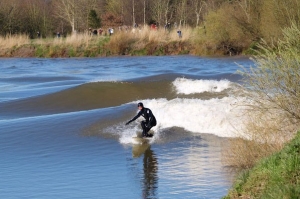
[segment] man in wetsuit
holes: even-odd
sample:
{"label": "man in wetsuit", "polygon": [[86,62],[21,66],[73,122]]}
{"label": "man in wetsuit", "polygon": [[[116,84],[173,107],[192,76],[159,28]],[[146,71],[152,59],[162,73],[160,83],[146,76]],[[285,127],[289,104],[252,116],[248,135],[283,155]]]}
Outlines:
{"label": "man in wetsuit", "polygon": [[133,121],[135,121],[138,117],[142,116],[147,120],[142,121],[141,124],[143,131],[142,136],[145,137],[150,137],[154,136],[152,134],[148,134],[149,130],[154,126],[156,126],[156,119],[152,113],[152,111],[148,108],[146,108],[142,105],[144,104],[140,102],[139,104],[138,102],[138,109],[140,110],[138,114],[132,119],[125,124],[127,125]]}

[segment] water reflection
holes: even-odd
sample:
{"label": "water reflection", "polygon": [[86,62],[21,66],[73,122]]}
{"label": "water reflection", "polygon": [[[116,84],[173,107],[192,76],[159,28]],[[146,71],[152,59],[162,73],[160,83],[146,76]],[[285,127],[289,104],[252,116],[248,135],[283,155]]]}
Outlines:
{"label": "water reflection", "polygon": [[157,176],[158,168],[158,162],[155,154],[152,149],[151,151],[151,146],[148,144],[145,144],[141,145],[137,145],[133,146],[133,157],[139,157],[143,154],[144,154],[143,159],[143,177],[141,181],[142,183],[142,198],[146,199],[150,199],[157,198],[157,190],[158,184],[157,186],[158,180],[158,174]]}

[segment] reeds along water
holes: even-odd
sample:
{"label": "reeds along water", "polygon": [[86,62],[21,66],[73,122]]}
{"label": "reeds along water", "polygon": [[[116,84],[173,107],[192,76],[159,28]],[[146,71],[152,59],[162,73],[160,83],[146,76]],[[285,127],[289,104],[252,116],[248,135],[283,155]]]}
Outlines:
{"label": "reeds along water", "polygon": [[[190,28],[181,28],[182,36],[178,37],[177,29],[167,30],[162,28],[157,30],[151,30],[147,27],[143,27],[142,29],[132,29],[127,31],[123,30],[118,30],[111,36],[106,36],[94,35],[87,32],[83,33],[76,33],[65,36],[67,37],[54,38],[49,36],[31,40],[27,35],[8,35],[10,36],[0,38],[1,42],[0,47],[5,50],[2,54],[2,56],[26,56],[26,52],[24,53],[23,51],[27,51],[27,56],[49,57],[83,57],[81,56],[90,57],[112,55],[133,55],[138,54],[147,55],[160,54],[164,55],[169,54],[185,54],[191,51],[190,45],[185,42],[190,43],[194,37],[194,31]],[[174,42],[179,44],[174,46]],[[22,51],[18,48],[24,48]],[[29,52],[34,51],[33,54]],[[16,52],[14,48],[17,48]],[[18,50],[22,52],[21,54]]]}
{"label": "reeds along water", "polygon": [[28,35],[24,35],[20,34],[18,35],[14,35],[0,36],[0,48],[5,49],[9,49],[18,46],[27,45],[25,44],[30,44],[30,40]]}

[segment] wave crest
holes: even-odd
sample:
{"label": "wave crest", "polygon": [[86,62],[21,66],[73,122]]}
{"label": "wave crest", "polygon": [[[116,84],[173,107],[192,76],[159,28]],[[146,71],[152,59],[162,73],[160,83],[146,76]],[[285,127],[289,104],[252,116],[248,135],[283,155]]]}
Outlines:
{"label": "wave crest", "polygon": [[232,83],[228,80],[219,80],[221,81],[213,80],[195,80],[183,78],[179,78],[175,79],[176,80],[172,82],[173,86],[175,86],[176,92],[179,94],[186,94],[186,95],[198,93],[209,92],[221,92],[229,88],[230,88]]}

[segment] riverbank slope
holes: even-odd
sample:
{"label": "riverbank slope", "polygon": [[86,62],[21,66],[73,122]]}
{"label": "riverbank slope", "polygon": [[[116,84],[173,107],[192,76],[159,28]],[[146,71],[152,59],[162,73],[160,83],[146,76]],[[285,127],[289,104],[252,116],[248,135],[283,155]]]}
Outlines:
{"label": "riverbank slope", "polygon": [[298,132],[295,138],[289,143],[279,152],[272,155],[262,160],[253,168],[242,173],[233,186],[233,187],[229,192],[225,199],[238,198],[299,198],[300,194],[300,132]]}

